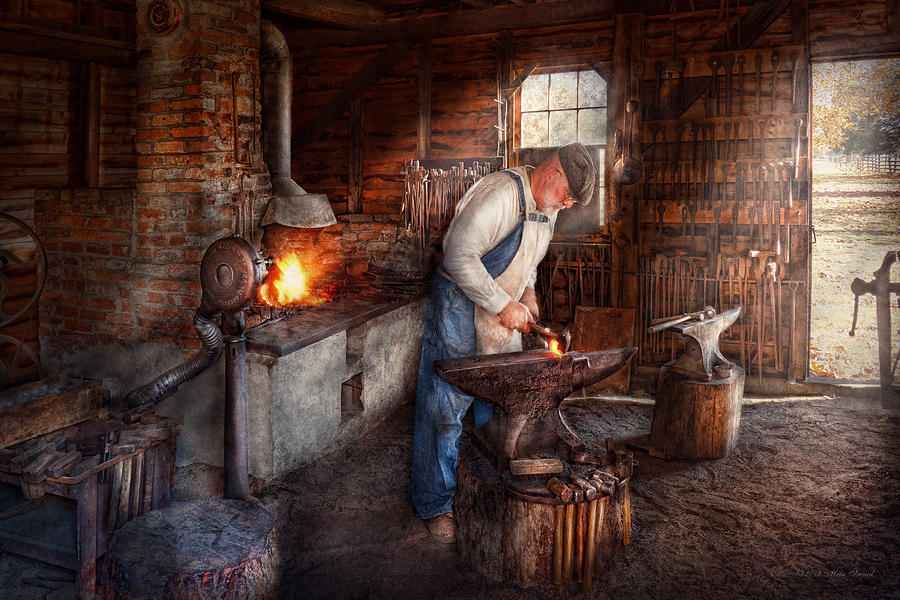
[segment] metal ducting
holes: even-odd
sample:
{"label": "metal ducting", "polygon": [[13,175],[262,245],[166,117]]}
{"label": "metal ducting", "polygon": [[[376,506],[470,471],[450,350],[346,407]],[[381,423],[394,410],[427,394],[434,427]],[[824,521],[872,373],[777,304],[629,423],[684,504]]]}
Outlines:
{"label": "metal ducting", "polygon": [[260,21],[262,97],[263,155],[269,170],[273,193],[261,222],[263,226],[275,223],[298,228],[319,228],[337,223],[336,219],[326,195],[308,193],[291,178],[291,109],[292,87],[292,60],[284,35],[269,21],[264,19]]}

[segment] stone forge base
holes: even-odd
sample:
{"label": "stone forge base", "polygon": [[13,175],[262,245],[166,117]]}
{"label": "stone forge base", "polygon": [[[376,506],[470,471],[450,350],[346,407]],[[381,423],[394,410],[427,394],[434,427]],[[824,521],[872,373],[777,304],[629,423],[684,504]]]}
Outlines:
{"label": "stone forge base", "polygon": [[[461,441],[454,511],[458,521],[458,547],[463,560],[478,572],[491,580],[513,583],[524,588],[536,587],[552,595],[567,596],[579,593],[582,589],[581,576],[584,566],[584,543],[578,545],[579,535],[576,526],[572,552],[573,564],[569,578],[564,574],[560,586],[553,583],[554,536],[556,528],[557,503],[551,498],[541,499],[523,496],[504,482],[502,476],[473,446],[465,436]],[[624,501],[610,497],[598,500],[598,515],[602,510],[603,516],[594,557],[593,580],[606,568],[611,558],[622,546],[622,512]],[[582,543],[587,536],[587,518],[589,503],[583,502],[570,508],[576,517],[582,517]],[[545,481],[516,482],[517,488],[531,488],[538,494],[547,489]]]}
{"label": "stone forge base", "polygon": [[111,600],[121,598],[133,600],[192,600],[196,598],[214,598],[222,600],[255,599],[275,599],[278,591],[279,560],[274,523],[270,514],[258,504],[236,500],[221,500],[177,503],[166,509],[151,511],[130,521],[117,531],[106,556],[102,582],[102,597]]}

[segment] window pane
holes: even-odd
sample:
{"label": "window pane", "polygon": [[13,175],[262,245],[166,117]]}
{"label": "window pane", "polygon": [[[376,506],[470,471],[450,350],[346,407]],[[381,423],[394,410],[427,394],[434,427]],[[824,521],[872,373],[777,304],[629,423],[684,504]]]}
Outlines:
{"label": "window pane", "polygon": [[548,95],[548,74],[532,74],[523,82],[521,91],[522,97],[522,111],[547,110],[548,104],[547,93]]}
{"label": "window pane", "polygon": [[604,79],[594,71],[590,71],[581,71],[579,74],[579,107],[605,107],[607,103],[606,92],[606,83]]}
{"label": "window pane", "polygon": [[537,113],[523,113],[521,116],[522,147],[540,147],[549,146],[548,142],[547,119],[548,113],[543,112]]}
{"label": "window pane", "polygon": [[576,141],[576,115],[577,111],[573,110],[550,112],[550,146],[561,146]]}
{"label": "window pane", "polygon": [[602,145],[606,143],[606,109],[584,109],[578,111],[578,141],[586,145],[597,144]]}
{"label": "window pane", "polygon": [[566,73],[552,73],[550,79],[550,109],[559,109],[572,108],[576,107],[577,95],[577,72],[568,72]]}

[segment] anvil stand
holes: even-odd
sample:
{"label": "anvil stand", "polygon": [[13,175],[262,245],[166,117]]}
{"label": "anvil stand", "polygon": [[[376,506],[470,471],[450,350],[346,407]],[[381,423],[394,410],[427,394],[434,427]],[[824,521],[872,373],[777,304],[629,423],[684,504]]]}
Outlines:
{"label": "anvil stand", "polygon": [[660,367],[654,413],[648,442],[652,453],[670,458],[724,458],[732,451],[737,441],[745,375],[743,370],[719,352],[718,337],[740,316],[741,308],[737,307],[709,319],[688,321],[674,325],[670,328],[684,337],[685,350],[679,358]]}
{"label": "anvil stand", "polygon": [[[575,352],[559,356],[540,350],[438,361],[434,365],[437,375],[464,391],[489,402],[494,408],[494,424],[486,431],[465,429],[460,445],[454,512],[459,523],[458,546],[462,558],[487,579],[542,589],[543,595],[571,596],[579,589],[589,595],[595,576],[607,567],[612,556],[630,540],[630,513],[627,494],[633,463],[630,451],[608,452],[602,459],[585,456],[585,444],[572,432],[559,414],[560,403],[575,389],[594,383],[618,371],[634,355],[635,347],[586,353]],[[558,457],[559,470],[552,473],[561,482],[554,492],[548,487],[549,473],[531,475],[530,481],[514,478],[508,469],[512,460],[536,457]],[[606,483],[598,489],[590,487],[589,479]]]}

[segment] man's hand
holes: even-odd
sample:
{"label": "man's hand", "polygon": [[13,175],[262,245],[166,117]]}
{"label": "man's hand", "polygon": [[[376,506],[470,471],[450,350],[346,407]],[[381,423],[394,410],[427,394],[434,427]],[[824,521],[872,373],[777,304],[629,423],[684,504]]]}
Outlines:
{"label": "man's hand", "polygon": [[538,319],[540,314],[535,291],[533,287],[526,287],[523,292],[519,301],[528,308],[534,320]]}
{"label": "man's hand", "polygon": [[507,328],[522,331],[528,331],[528,324],[534,322],[535,320],[527,306],[519,302],[511,301],[497,314],[501,324]]}

